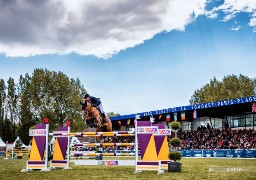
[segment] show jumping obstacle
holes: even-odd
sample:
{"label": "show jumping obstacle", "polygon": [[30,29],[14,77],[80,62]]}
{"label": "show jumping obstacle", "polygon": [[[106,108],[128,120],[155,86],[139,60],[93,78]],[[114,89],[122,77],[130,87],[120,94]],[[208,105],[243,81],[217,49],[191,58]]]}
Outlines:
{"label": "show jumping obstacle", "polygon": [[90,147],[94,146],[92,147],[97,146],[133,146],[136,144],[134,143],[73,143],[75,144],[70,144],[71,147]]}
{"label": "show jumping obstacle", "polygon": [[116,135],[125,136],[132,136],[130,135],[134,136],[134,131],[120,131],[104,132],[73,132],[69,133],[61,132],[57,131],[49,134],[57,137],[58,136],[65,136],[76,137],[93,136],[99,135],[100,136],[112,136]]}
{"label": "show jumping obstacle", "polygon": [[135,153],[89,153],[78,152],[74,153],[71,153],[70,155],[75,157],[84,156],[135,156]]}
{"label": "show jumping obstacle", "polygon": [[[37,169],[43,171],[50,171],[50,169],[48,167],[48,141],[49,127],[48,120],[46,117],[44,121],[45,124],[36,124],[34,129],[30,130],[29,132],[29,136],[33,136],[31,149],[30,156],[30,157],[26,164],[26,169],[22,169],[21,172],[25,172],[30,171]],[[47,155],[44,157],[45,153]]]}
{"label": "show jumping obstacle", "polygon": [[[55,145],[54,149],[53,158],[50,162],[50,168],[52,169],[56,168],[71,169],[69,161],[70,161],[70,147],[69,149],[70,136],[66,135],[62,135],[64,136],[57,136],[53,137],[57,140],[55,140]],[[61,133],[66,134],[70,133],[70,121],[68,121],[66,122],[67,126],[61,127],[58,128],[58,132]]]}
{"label": "show jumping obstacle", "polygon": [[[48,124],[43,124],[47,127],[40,128],[46,131],[40,135],[45,142],[38,147],[38,143],[35,144],[36,133],[33,133],[32,150],[41,151],[37,154],[31,151],[31,155],[34,157],[36,155],[37,159],[44,165],[38,166],[32,166],[31,164],[35,163],[35,158],[31,159],[27,162],[27,166],[26,170],[39,169],[44,170],[48,170],[47,164],[48,150],[47,146],[48,138],[48,134],[56,138],[54,150],[53,158],[50,162],[50,168],[57,168],[70,169],[70,157],[75,156],[79,157],[86,156],[129,156],[134,155],[134,153],[96,153],[70,152],[70,147],[74,147],[103,146],[130,146],[135,145],[135,157],[135,161],[126,162],[128,160],[115,160],[111,161],[103,160],[94,161],[90,160],[77,162],[76,165],[106,165],[110,166],[123,165],[128,165],[130,166],[135,165],[135,173],[139,173],[143,170],[157,170],[159,174],[163,173],[165,168],[167,170],[167,163],[171,161],[168,159],[169,149],[167,139],[167,135],[171,135],[171,129],[164,129],[164,124],[154,124],[152,125],[150,121],[136,121],[140,118],[136,115],[135,124],[135,131],[124,131],[102,132],[84,132],[70,133],[70,124],[67,122],[67,126],[59,127],[57,132],[54,132],[49,134],[47,128],[49,128]],[[93,136],[135,136],[135,143],[90,143],[70,144],[70,137]],[[45,161],[43,161],[43,157],[38,155],[43,153],[45,150],[46,156]],[[139,159],[139,150],[138,144],[140,147],[140,161]],[[36,125],[37,130],[38,125]]]}
{"label": "show jumping obstacle", "polygon": [[[156,170],[159,172],[156,174],[160,174],[164,173],[164,169],[168,169],[168,162],[170,162],[169,157],[168,159],[169,149],[167,139],[167,135],[171,135],[171,129],[164,129],[164,125],[162,124],[154,124],[152,125],[150,121],[136,121],[141,118],[137,115],[136,114],[135,123],[135,152],[136,156],[135,161],[135,172],[133,173],[139,173],[143,171],[141,170]],[[140,146],[140,150],[141,160],[139,160],[138,149],[138,145]]]}
{"label": "show jumping obstacle", "polygon": [[[70,149],[69,152],[66,157],[72,158],[72,160],[70,160],[76,164],[74,165],[113,165],[117,164],[122,165],[130,165],[128,166],[134,165],[134,159],[133,161],[125,160],[112,161],[108,161],[100,160],[102,161],[94,160],[82,161],[77,159],[85,159],[85,157],[107,156],[117,156],[121,157],[128,156],[135,156],[135,153],[104,153],[88,152],[90,153],[76,151],[70,152]],[[135,136],[134,131],[122,131],[102,132],[71,132],[67,132],[55,131],[55,132],[48,134],[56,138],[65,136],[74,137],[95,136],[102,136],[100,137],[109,136]],[[61,147],[69,147],[66,149],[68,149],[76,147],[93,147],[114,146],[133,146],[136,144],[134,143],[74,143],[76,144],[71,143],[73,144],[68,144]],[[68,164],[70,162],[63,158],[63,163],[65,160]],[[56,160],[53,155],[53,159],[52,162]],[[55,153],[60,154],[54,151],[54,155]],[[73,160],[75,157],[76,159],[77,160]]]}

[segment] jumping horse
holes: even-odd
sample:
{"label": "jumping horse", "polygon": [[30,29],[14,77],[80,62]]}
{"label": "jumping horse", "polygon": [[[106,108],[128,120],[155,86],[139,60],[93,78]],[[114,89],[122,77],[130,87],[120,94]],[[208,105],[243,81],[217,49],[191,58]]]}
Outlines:
{"label": "jumping horse", "polygon": [[108,116],[101,114],[98,108],[93,106],[90,102],[86,101],[84,102],[80,102],[80,103],[82,106],[82,115],[83,119],[89,127],[94,128],[96,128],[96,132],[108,132],[112,131],[112,123]]}

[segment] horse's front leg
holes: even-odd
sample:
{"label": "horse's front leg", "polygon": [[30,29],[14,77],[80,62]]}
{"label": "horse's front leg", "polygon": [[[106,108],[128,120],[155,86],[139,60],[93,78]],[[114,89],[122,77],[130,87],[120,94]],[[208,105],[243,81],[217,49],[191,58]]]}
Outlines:
{"label": "horse's front leg", "polygon": [[97,126],[99,129],[102,125],[102,122],[100,118],[98,118],[100,117],[96,118]]}

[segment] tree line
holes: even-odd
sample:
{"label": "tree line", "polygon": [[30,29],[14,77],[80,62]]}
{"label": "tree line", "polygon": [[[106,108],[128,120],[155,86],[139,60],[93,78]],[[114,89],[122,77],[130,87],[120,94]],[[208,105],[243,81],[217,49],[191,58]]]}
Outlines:
{"label": "tree line", "polygon": [[190,104],[199,104],[208,102],[212,102],[222,100],[244,97],[248,96],[252,96],[256,94],[256,79],[254,78],[250,78],[247,76],[241,74],[237,75],[228,75],[223,77],[222,81],[217,80],[215,76],[211,81],[199,89],[195,90],[194,93],[189,101]]}
{"label": "tree line", "polygon": [[49,118],[51,126],[50,127],[50,131],[55,129],[59,126],[62,126],[66,120],[71,120],[71,126],[73,131],[81,131],[85,128],[85,124],[82,120],[80,111],[81,107],[79,102],[86,92],[86,91],[79,79],[75,79],[67,77],[68,76],[61,72],[50,71],[46,69],[35,69],[32,75],[26,74],[23,76],[21,75],[17,83],[10,77],[6,82],[2,79],[0,79],[0,135],[4,142],[9,141],[14,141],[18,135],[23,142],[23,143],[28,145],[31,139],[28,135],[29,129],[37,123],[42,123],[44,118]]}

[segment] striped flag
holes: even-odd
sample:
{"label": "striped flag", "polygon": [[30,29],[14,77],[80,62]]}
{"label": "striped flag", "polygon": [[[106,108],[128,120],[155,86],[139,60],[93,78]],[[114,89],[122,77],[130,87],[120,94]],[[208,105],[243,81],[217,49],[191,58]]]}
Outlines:
{"label": "striped flag", "polygon": [[184,110],[182,113],[181,111],[181,120],[185,120],[186,119]]}
{"label": "striped flag", "polygon": [[170,114],[166,115],[166,122],[170,122],[170,115],[168,115]]}
{"label": "striped flag", "polygon": [[193,112],[193,118],[197,118],[197,113],[196,108]]}
{"label": "striped flag", "polygon": [[177,121],[177,113],[174,113],[174,121]]}
{"label": "striped flag", "polygon": [[252,105],[252,112],[256,112],[256,103],[255,101]]}

